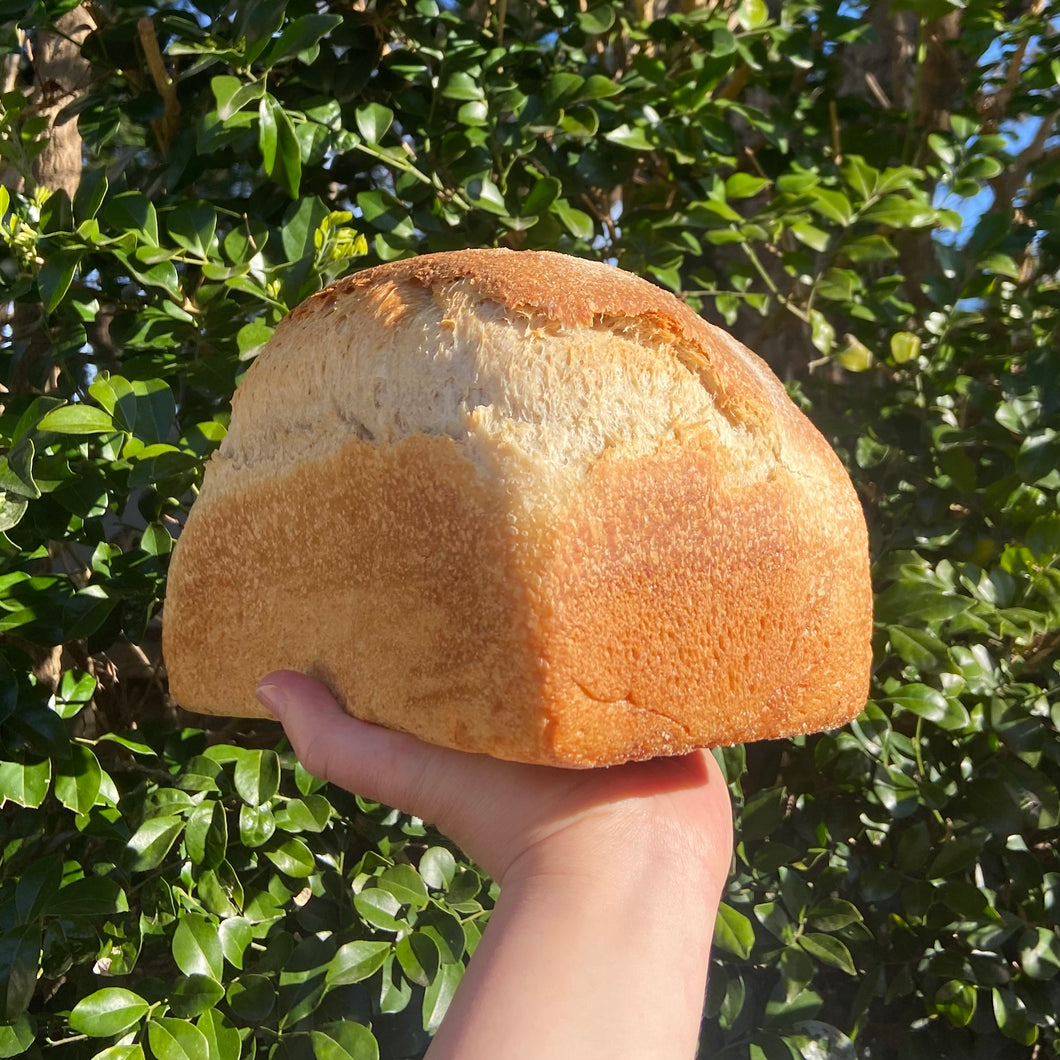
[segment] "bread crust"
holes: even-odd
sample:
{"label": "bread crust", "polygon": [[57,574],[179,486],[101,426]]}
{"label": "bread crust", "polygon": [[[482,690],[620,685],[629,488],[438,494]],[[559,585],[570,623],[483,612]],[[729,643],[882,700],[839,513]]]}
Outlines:
{"label": "bread crust", "polygon": [[[857,496],[836,456],[759,359],[664,291],[611,267],[541,252],[467,251],[392,263],[348,277],[294,309],[250,371],[234,401],[231,432],[210,467],[173,558],[164,624],[164,649],[174,698],[190,710],[260,716],[252,689],[273,668],[301,668],[326,680],[352,714],[444,745],[520,761],[586,767],[834,727],[854,717],[865,701],[871,655],[871,600],[866,529]],[[519,387],[510,349],[502,356],[490,344],[511,330],[544,378],[597,381],[613,375],[654,418],[630,438],[607,420],[570,442],[591,412],[583,405],[516,405],[501,417],[496,386]],[[436,430],[413,426],[423,409],[388,408],[385,422],[369,399],[370,373],[462,356],[478,358],[466,374],[493,397],[477,406],[464,391],[456,420],[448,404]],[[493,327],[449,348],[438,337],[470,315]],[[666,362],[658,378],[644,367],[653,357]]]}

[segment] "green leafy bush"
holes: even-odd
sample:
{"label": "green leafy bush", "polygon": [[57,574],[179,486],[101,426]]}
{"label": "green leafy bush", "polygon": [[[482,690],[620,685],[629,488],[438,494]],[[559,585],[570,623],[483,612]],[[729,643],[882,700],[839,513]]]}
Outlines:
{"label": "green leafy bush", "polygon": [[[1060,864],[1057,853],[1060,704],[1060,489],[1058,63],[1049,15],[983,2],[864,8],[826,3],[678,5],[382,3],[357,8],[259,0],[240,5],[98,6],[86,36],[70,3],[0,8],[8,56],[0,122],[3,411],[0,430],[0,1054],[110,1059],[419,1057],[443,1014],[492,907],[491,883],[424,824],[321,785],[298,767],[274,725],[190,717],[169,701],[157,645],[168,557],[209,455],[224,436],[231,391],[284,312],[334,277],[382,259],[470,245],[548,248],[615,261],[676,291],[767,356],[847,461],[868,512],[878,592],[874,697],[856,723],[834,734],[720,751],[736,800],[738,849],[716,936],[701,1053],[756,1060],[815,1055],[998,1058],[1060,1055]],[[92,69],[75,85],[43,46],[55,20]],[[85,165],[64,176],[54,146],[72,140]]]}

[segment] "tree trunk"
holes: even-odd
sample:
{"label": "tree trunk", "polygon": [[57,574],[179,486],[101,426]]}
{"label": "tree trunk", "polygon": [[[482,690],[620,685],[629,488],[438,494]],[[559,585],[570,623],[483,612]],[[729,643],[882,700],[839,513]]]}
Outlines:
{"label": "tree trunk", "polygon": [[87,36],[97,27],[87,7],[83,5],[62,16],[52,29],[40,31],[36,37],[33,60],[37,112],[48,118],[47,144],[34,163],[33,174],[36,184],[52,191],[63,189],[73,198],[79,185],[82,171],[82,142],[75,119],[60,121],[60,113],[73,102],[88,86],[91,74],[90,64],[82,57],[81,48]]}
{"label": "tree trunk", "polygon": [[[86,6],[80,6],[61,17],[52,28],[40,30],[33,39],[31,59],[34,79],[30,97],[30,112],[48,118],[44,150],[33,160],[32,177],[35,187],[54,192],[62,190],[72,199],[79,187],[82,170],[82,141],[75,119],[61,120],[60,115],[88,86],[91,66],[81,55],[81,47],[85,39],[97,26]],[[8,385],[11,390],[46,392],[55,388],[59,367],[51,361],[51,341],[41,307],[30,302],[16,302],[11,309],[10,322],[14,367]],[[22,178],[9,173],[11,189],[22,190]],[[5,78],[13,76],[10,68],[5,71]]]}

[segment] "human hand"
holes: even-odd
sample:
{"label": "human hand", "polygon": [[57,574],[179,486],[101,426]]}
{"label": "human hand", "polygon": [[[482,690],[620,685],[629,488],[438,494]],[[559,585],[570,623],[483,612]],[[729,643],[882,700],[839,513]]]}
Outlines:
{"label": "human hand", "polygon": [[580,861],[598,855],[601,841],[621,839],[622,848],[633,844],[695,874],[728,870],[731,842],[731,815],[726,784],[712,755],[707,752],[601,769],[573,770],[514,763],[429,745],[411,736],[362,722],[347,715],[324,685],[300,673],[285,671],[271,674],[259,685],[259,699],[281,721],[300,761],[309,772],[367,798],[387,804],[436,825],[501,884],[517,861],[544,844],[564,847]]}
{"label": "human hand", "polygon": [[484,936],[428,1054],[431,1060],[535,1060],[550,1057],[590,1060],[687,1060],[695,1055],[715,916],[731,855],[731,812],[721,771],[708,752],[602,769],[568,770],[513,763],[428,745],[412,737],[348,717],[323,685],[295,672],[269,674],[259,688],[259,699],[280,719],[301,762],[311,773],[426,820],[441,829],[501,884],[501,893]]}

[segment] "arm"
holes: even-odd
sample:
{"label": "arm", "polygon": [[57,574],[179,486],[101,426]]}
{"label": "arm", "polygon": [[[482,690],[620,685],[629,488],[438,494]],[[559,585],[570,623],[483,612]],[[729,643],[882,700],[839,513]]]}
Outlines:
{"label": "arm", "polygon": [[431,1060],[494,1060],[568,1056],[584,1060],[652,1057],[656,1060],[690,1060],[695,1055],[714,919],[731,854],[731,822],[727,789],[713,758],[707,752],[607,769],[572,771],[517,764],[440,748],[347,717],[324,687],[299,674],[283,673],[267,677],[258,695],[280,720],[309,772],[435,823],[501,884],[501,893],[487,930],[428,1054]]}

